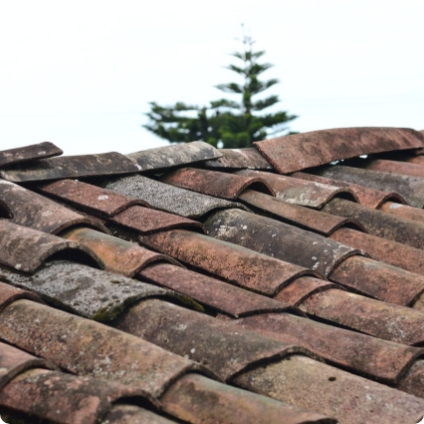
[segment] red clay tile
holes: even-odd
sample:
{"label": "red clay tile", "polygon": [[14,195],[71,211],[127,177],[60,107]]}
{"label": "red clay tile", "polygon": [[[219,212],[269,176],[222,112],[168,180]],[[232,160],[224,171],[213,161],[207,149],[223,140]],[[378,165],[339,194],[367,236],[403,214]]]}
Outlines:
{"label": "red clay tile", "polygon": [[34,368],[42,368],[46,367],[46,361],[43,360],[7,344],[0,342],[0,393],[4,386],[8,384],[11,380],[19,374],[27,370]]}
{"label": "red clay tile", "polygon": [[178,265],[178,262],[168,256],[151,251],[142,247],[137,244],[126,241],[120,238],[111,236],[88,228],[77,228],[63,232],[61,236],[67,239],[80,244],[86,247],[95,253],[100,259],[104,265],[106,270],[116,272],[131,278],[147,266],[157,262],[168,262]]}
{"label": "red clay tile", "polygon": [[404,424],[417,423],[423,415],[424,400],[400,391],[329,366],[304,356],[294,355],[277,362],[257,367],[234,378],[233,383],[256,393],[263,394],[308,410],[316,411],[335,418],[344,424],[356,424],[360,423],[375,424],[389,423]]}
{"label": "red clay tile", "polygon": [[236,200],[241,193],[247,189],[253,189],[270,195],[275,196],[274,190],[268,184],[265,180],[257,176],[248,176],[232,174],[195,168],[183,168],[161,178],[162,182],[190,190],[217,197],[224,198],[230,200]]}
{"label": "red clay tile", "polygon": [[266,313],[231,321],[235,324],[245,329],[252,330],[283,342],[305,347],[331,363],[359,374],[392,385],[397,384],[406,370],[411,366],[416,358],[423,355],[424,349],[417,348],[387,341],[352,331],[321,323],[301,317],[285,313]]}
{"label": "red clay tile", "polygon": [[411,129],[393,128],[365,128],[344,128],[316,131],[292,135],[256,142],[254,144],[279,173],[284,174],[302,170],[338,160],[351,158],[367,154],[424,147],[423,135]]}
{"label": "red clay tile", "polygon": [[164,230],[169,230],[177,228],[186,228],[203,231],[202,224],[196,221],[179,216],[174,214],[140,206],[132,206],[114,216],[111,220],[126,227],[137,231],[143,234],[147,234]]}
{"label": "red clay tile", "polygon": [[112,407],[108,413],[103,419],[102,424],[168,424],[175,423],[175,421],[156,414],[146,409],[143,409],[133,405],[125,405],[119,404]]}
{"label": "red clay tile", "polygon": [[28,299],[37,302],[44,303],[37,295],[33,293],[10,285],[0,281],[0,312],[6,307],[10,304],[19,299]]}
{"label": "red clay tile", "polygon": [[270,218],[256,215],[234,209],[217,212],[207,220],[204,225],[209,235],[256,251],[269,256],[316,271],[326,276],[330,274],[337,265],[348,257],[362,252],[333,241],[322,236],[275,220]]}
{"label": "red clay tile", "polygon": [[348,189],[331,186],[326,185],[312,181],[307,181],[296,178],[266,172],[246,170],[236,172],[238,174],[253,177],[261,178],[267,182],[275,192],[277,198],[282,200],[287,203],[314,208],[320,208],[336,196],[343,196],[356,201],[357,200],[353,192]]}
{"label": "red clay tile", "polygon": [[373,235],[408,245],[415,248],[424,249],[424,225],[415,221],[383,212],[378,210],[373,209],[342,199],[334,199],[323,208],[324,212],[352,219],[359,222],[364,227],[366,231]]}
{"label": "red clay tile", "polygon": [[273,168],[270,163],[266,160],[256,148],[242,148],[238,149],[220,149],[219,151],[222,155],[222,157],[215,160],[206,161],[203,165],[209,168],[243,169],[253,169],[272,170]]}
{"label": "red clay tile", "polygon": [[413,207],[392,202],[384,202],[379,209],[384,212],[397,216],[415,221],[424,225],[424,210]]}
{"label": "red clay tile", "polygon": [[414,248],[407,245],[368,234],[363,233],[349,228],[340,228],[330,236],[330,238],[344,244],[358,249],[362,249],[374,259],[404,269],[413,273],[424,275],[424,251],[420,249]]}
{"label": "red clay tile", "polygon": [[92,378],[76,376],[59,372],[39,369],[34,369],[25,372],[17,377],[0,391],[0,406],[9,407],[29,415],[56,423],[71,424],[96,424],[108,411],[111,407],[113,402],[126,397],[133,397],[146,398],[154,402],[149,396],[142,391],[120,384],[98,380]]}
{"label": "red clay tile", "polygon": [[281,358],[294,353],[304,354],[313,356],[308,350],[292,343],[285,343],[236,326],[231,322],[227,322],[156,299],[144,301],[133,307],[119,323],[117,328],[146,340],[181,356],[185,356],[209,368],[225,381],[228,381],[237,374],[260,363],[264,363]]}
{"label": "red clay tile", "polygon": [[272,312],[283,311],[291,308],[289,306],[269,298],[204,275],[169,264],[155,264],[142,270],[139,275],[142,280],[148,281],[184,294],[205,305],[228,315],[235,317],[240,317],[265,312]]}
{"label": "red clay tile", "polygon": [[407,163],[398,161],[379,159],[368,161],[364,164],[366,169],[379,171],[397,174],[406,175],[417,177],[424,178],[424,166],[420,165],[416,163]]}
{"label": "red clay tile", "polygon": [[137,204],[144,206],[150,206],[142,200],[137,200],[110,190],[105,189],[89,184],[75,180],[71,180],[67,179],[54,182],[40,187],[40,190],[47,195],[51,195],[72,203],[80,207],[103,217],[111,217],[122,211],[130,206]]}
{"label": "red clay tile", "polygon": [[0,312],[0,338],[30,353],[49,360],[63,369],[78,375],[84,375],[132,386],[141,389],[154,398],[161,396],[171,384],[184,374],[197,371],[208,372],[204,368],[187,359],[180,357],[142,339],[93,321],[26,300],[18,300]]}
{"label": "red clay tile", "polygon": [[292,175],[293,177],[309,181],[314,181],[319,183],[347,189],[351,190],[357,198],[359,203],[370,208],[379,208],[385,201],[393,201],[399,203],[406,203],[402,196],[394,192],[389,192],[378,190],[368,187],[344,181],[324,177],[317,175],[301,172],[297,172]]}
{"label": "red clay tile", "polygon": [[53,261],[47,263],[32,275],[24,275],[0,266],[0,278],[15,286],[31,290],[45,300],[59,307],[85,317],[101,321],[111,321],[121,314],[128,306],[142,299],[150,297],[158,297],[173,298],[173,292],[145,283],[138,281],[113,273],[95,269],[81,264],[64,261]]}
{"label": "red clay tile", "polygon": [[17,164],[18,163],[26,162],[60,155],[64,152],[52,143],[48,142],[43,142],[41,143],[27,146],[8,150],[0,151],[0,167]]}
{"label": "red clay tile", "polygon": [[388,302],[406,306],[412,306],[415,302],[424,292],[424,276],[406,271],[396,267],[367,258],[358,256],[354,256],[347,259],[336,267],[329,277],[330,280],[336,282],[349,288],[369,296]]}
{"label": "red clay tile", "polygon": [[424,387],[423,383],[424,379],[424,360],[419,360],[406,372],[402,379],[396,387],[401,390],[419,397],[424,398]]}
{"label": "red clay tile", "polygon": [[287,286],[283,288],[274,296],[274,299],[281,301],[289,305],[297,306],[303,302],[307,298],[313,294],[316,293],[334,288],[337,288],[337,285],[331,282],[310,277],[300,277],[293,281]]}
{"label": "red clay tile", "polygon": [[420,165],[424,165],[424,157],[421,153],[420,155],[414,156],[409,157],[405,159],[405,161],[410,163]]}
{"label": "red clay tile", "polygon": [[222,156],[221,151],[209,144],[201,141],[186,143],[181,143],[174,145],[169,145],[157,148],[139,151],[131,154],[125,155],[129,158],[137,165],[140,171],[159,170],[218,158]]}
{"label": "red clay tile", "polygon": [[399,194],[409,205],[421,208],[424,206],[424,179],[420,178],[396,174],[391,174],[386,172],[366,170],[361,168],[357,168],[348,166],[328,166],[316,172],[324,177],[348,182],[386,192]]}
{"label": "red clay tile", "polygon": [[13,216],[10,220],[17,224],[32,228],[48,233],[56,234],[61,231],[71,226],[80,225],[90,226],[99,229],[103,231],[107,230],[95,220],[84,216],[77,213],[49,199],[20,186],[0,179],[0,197],[10,210]]}
{"label": "red clay tile", "polygon": [[306,411],[274,400],[268,397],[258,395],[229,386],[220,384],[198,375],[190,374],[178,380],[176,384],[163,395],[161,399],[165,410],[188,422],[198,424],[232,423],[255,424],[260,423],[275,424],[283,422],[287,424],[336,424],[335,420],[327,418],[320,414]]}
{"label": "red clay tile", "polygon": [[311,316],[355,330],[380,338],[404,344],[423,346],[424,336],[422,329],[424,318],[424,313],[412,308],[380,301],[344,291],[335,289],[316,293],[304,300],[299,308]]}
{"label": "red clay tile", "polygon": [[70,178],[79,178],[91,176],[114,175],[138,172],[138,167],[129,159],[125,156],[115,152],[93,155],[69,156],[64,156],[55,158],[45,159],[30,163],[0,171],[0,175],[6,180],[14,182],[22,182],[41,181]]}
{"label": "red clay tile", "polygon": [[302,275],[317,275],[302,267],[278,260],[242,247],[211,238],[203,235],[182,230],[175,230],[141,237],[141,242],[149,247],[167,254],[184,263],[189,264],[195,268],[203,270],[212,275],[217,276],[237,285],[268,295],[273,295],[291,280]]}
{"label": "red clay tile", "polygon": [[8,267],[21,272],[32,273],[36,271],[47,259],[60,252],[63,254],[68,253],[71,255],[79,256],[100,266],[101,262],[94,252],[83,246],[56,236],[14,224],[6,220],[0,220],[0,243],[2,247],[0,250],[0,265]]}
{"label": "red clay tile", "polygon": [[243,201],[251,208],[264,212],[268,215],[272,215],[274,218],[286,221],[300,227],[317,232],[324,235],[329,235],[339,227],[347,225],[358,228],[362,228],[362,226],[352,220],[316,211],[316,210],[287,203],[281,200],[253,190],[247,190],[239,196],[239,200]]}

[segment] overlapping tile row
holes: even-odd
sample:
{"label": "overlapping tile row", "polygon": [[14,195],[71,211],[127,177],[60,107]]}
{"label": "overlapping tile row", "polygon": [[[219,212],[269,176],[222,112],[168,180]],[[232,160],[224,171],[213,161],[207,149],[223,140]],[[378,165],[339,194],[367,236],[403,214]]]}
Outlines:
{"label": "overlapping tile row", "polygon": [[[264,149],[222,153],[203,143],[174,146],[128,155],[115,170],[77,164],[93,162],[62,157],[63,169],[46,170],[53,158],[7,168],[3,177],[37,183],[24,187],[3,181],[2,247],[21,240],[13,249],[6,248],[0,255],[0,296],[1,340],[44,362],[11,378],[5,397],[11,403],[0,406],[11,414],[17,393],[29,393],[27,415],[40,403],[37,390],[46,383],[51,388],[46,407],[71,384],[78,389],[68,394],[76,403],[84,390],[97,392],[96,379],[114,383],[139,397],[138,406],[115,403],[113,394],[105,404],[98,389],[100,409],[87,415],[108,422],[170,422],[174,419],[190,422],[280,422],[283,415],[288,423],[315,422],[419,422],[424,412],[424,362],[422,356],[424,313],[422,255],[419,235],[421,190],[421,178],[367,169],[360,161],[310,171],[307,159],[308,148],[323,146],[332,138],[335,158],[342,153],[363,150],[358,154],[397,149],[417,149],[422,146],[422,136],[413,131],[386,129],[356,129],[295,138],[309,145],[289,165],[303,172],[288,176],[276,174]],[[350,168],[367,176],[380,175],[380,184],[353,181],[343,173]],[[67,423],[53,411],[41,419]],[[343,138],[359,140],[355,146],[343,146]],[[323,174],[340,168],[341,178]],[[128,158],[133,165],[124,172],[121,168]],[[277,156],[279,173],[285,165]],[[161,178],[155,172],[172,171]],[[199,234],[204,223],[208,235]],[[384,229],[400,225],[401,231]],[[19,267],[21,257],[27,268]]]}
{"label": "overlapping tile row", "polygon": [[52,143],[48,142],[41,143],[24,147],[2,151],[0,153],[0,167],[4,167],[21,163],[26,162],[30,162],[34,160],[43,159],[61,155],[63,151]]}

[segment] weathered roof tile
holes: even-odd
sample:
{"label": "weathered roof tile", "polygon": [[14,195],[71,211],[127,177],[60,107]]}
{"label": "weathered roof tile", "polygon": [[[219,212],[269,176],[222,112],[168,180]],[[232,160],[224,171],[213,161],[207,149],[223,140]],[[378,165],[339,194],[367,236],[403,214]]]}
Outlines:
{"label": "weathered roof tile", "polygon": [[64,152],[52,143],[48,142],[43,142],[38,144],[7,150],[0,151],[0,167],[8,166],[13,165],[20,163],[42,159],[60,155]]}

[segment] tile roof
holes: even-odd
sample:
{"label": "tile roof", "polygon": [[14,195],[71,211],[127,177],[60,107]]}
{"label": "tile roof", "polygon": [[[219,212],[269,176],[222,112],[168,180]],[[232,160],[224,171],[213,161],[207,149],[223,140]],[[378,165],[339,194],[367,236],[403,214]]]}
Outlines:
{"label": "tile roof", "polygon": [[424,415],[424,165],[424,133],[412,130],[391,128],[354,128],[318,131],[258,142],[252,148],[218,150],[203,142],[168,146],[124,155],[115,153],[66,157],[51,142],[0,152],[0,414],[5,422],[82,424],[141,423],[275,423],[298,424],[417,423]]}

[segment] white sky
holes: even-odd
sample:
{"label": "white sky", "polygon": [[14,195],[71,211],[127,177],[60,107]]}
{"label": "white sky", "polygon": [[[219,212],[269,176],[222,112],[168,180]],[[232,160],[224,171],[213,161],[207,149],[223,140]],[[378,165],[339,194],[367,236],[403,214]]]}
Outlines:
{"label": "white sky", "polygon": [[397,126],[424,129],[424,80],[423,29],[424,1],[402,0],[226,0],[199,1],[185,0],[132,0],[14,1],[0,0],[0,150],[51,140],[68,154],[98,153],[112,151],[126,153],[167,144],[142,128],[150,100],[169,105],[177,101],[201,104],[223,96],[213,85],[233,81],[235,74],[223,68],[233,60],[227,55],[241,47],[234,39],[241,36],[241,22],[249,29],[258,49],[267,50],[263,59],[276,65],[263,76],[276,77],[282,82],[269,90],[268,94],[278,94],[282,100],[278,108],[300,116],[291,125],[291,129],[303,132],[318,129],[352,126]]}

